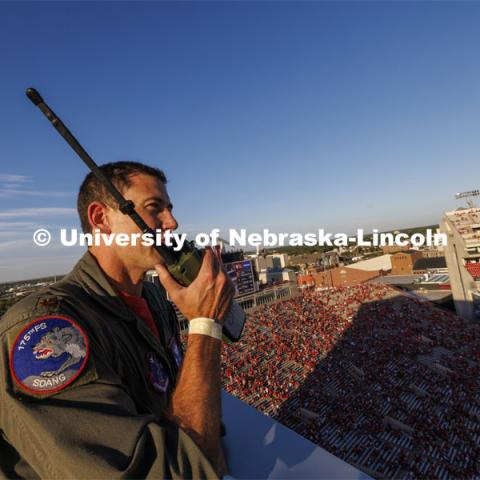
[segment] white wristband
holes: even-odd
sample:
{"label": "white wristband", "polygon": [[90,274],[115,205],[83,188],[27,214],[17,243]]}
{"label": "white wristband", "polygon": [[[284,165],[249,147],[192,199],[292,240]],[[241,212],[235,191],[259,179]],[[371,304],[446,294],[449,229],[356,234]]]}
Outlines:
{"label": "white wristband", "polygon": [[198,334],[205,335],[221,340],[222,338],[222,325],[216,322],[212,319],[204,317],[201,317],[192,319],[189,323],[189,335],[194,334]]}

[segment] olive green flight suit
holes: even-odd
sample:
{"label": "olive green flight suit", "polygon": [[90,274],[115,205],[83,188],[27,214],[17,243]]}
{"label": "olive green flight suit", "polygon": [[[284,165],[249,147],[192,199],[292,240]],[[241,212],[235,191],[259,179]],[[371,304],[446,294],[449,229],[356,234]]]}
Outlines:
{"label": "olive green flight suit", "polygon": [[[156,286],[145,283],[143,292],[158,328],[160,341],[153,334],[144,321],[136,316],[117,295],[92,255],[88,251],[68,276],[56,284],[38,291],[13,306],[0,320],[0,477],[17,478],[217,478],[210,462],[187,434],[163,416],[178,373],[178,368],[169,346],[173,337],[180,346],[177,320],[172,307]],[[20,331],[36,318],[59,315],[70,318],[82,328],[88,338],[89,352],[86,366],[73,383],[52,394],[34,394],[23,391],[12,377],[10,351]],[[152,386],[147,363],[153,351],[168,375],[168,389],[164,394]]]}

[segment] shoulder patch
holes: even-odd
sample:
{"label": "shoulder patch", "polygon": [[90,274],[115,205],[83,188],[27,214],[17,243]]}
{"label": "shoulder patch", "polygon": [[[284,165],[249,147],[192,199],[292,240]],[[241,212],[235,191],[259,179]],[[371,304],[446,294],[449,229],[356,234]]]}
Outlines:
{"label": "shoulder patch", "polygon": [[22,390],[30,394],[40,395],[53,393],[63,389],[72,383],[82,372],[86,366],[89,355],[88,339],[81,327],[71,319],[61,315],[51,315],[37,318],[29,323],[16,337],[10,350],[10,370],[15,383]]}

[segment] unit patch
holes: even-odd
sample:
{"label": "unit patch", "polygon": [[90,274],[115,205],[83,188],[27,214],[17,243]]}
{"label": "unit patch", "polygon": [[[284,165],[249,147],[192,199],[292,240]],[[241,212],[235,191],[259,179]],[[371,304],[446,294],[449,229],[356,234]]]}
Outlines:
{"label": "unit patch", "polygon": [[150,382],[153,388],[159,392],[164,393],[167,391],[169,384],[169,378],[167,373],[162,363],[154,352],[147,352],[147,360],[149,372],[149,376]]}
{"label": "unit patch", "polygon": [[85,333],[73,320],[62,316],[53,315],[38,318],[27,325],[17,336],[13,344],[10,354],[10,369],[14,380],[20,388],[30,393],[39,394],[49,394],[60,390],[71,384],[78,377],[85,367],[88,359],[88,342]]}
{"label": "unit patch", "polygon": [[169,346],[175,360],[175,361],[177,368],[180,368],[183,359],[182,354],[178,345],[174,337],[172,339]]}

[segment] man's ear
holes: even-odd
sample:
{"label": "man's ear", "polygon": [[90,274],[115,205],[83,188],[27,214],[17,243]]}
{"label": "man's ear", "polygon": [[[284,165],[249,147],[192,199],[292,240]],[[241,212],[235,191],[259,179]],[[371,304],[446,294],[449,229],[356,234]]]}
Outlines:
{"label": "man's ear", "polygon": [[104,203],[98,202],[93,202],[89,204],[87,211],[88,219],[93,231],[97,229],[102,233],[110,234],[111,232],[110,224],[108,218],[107,212],[108,208]]}

